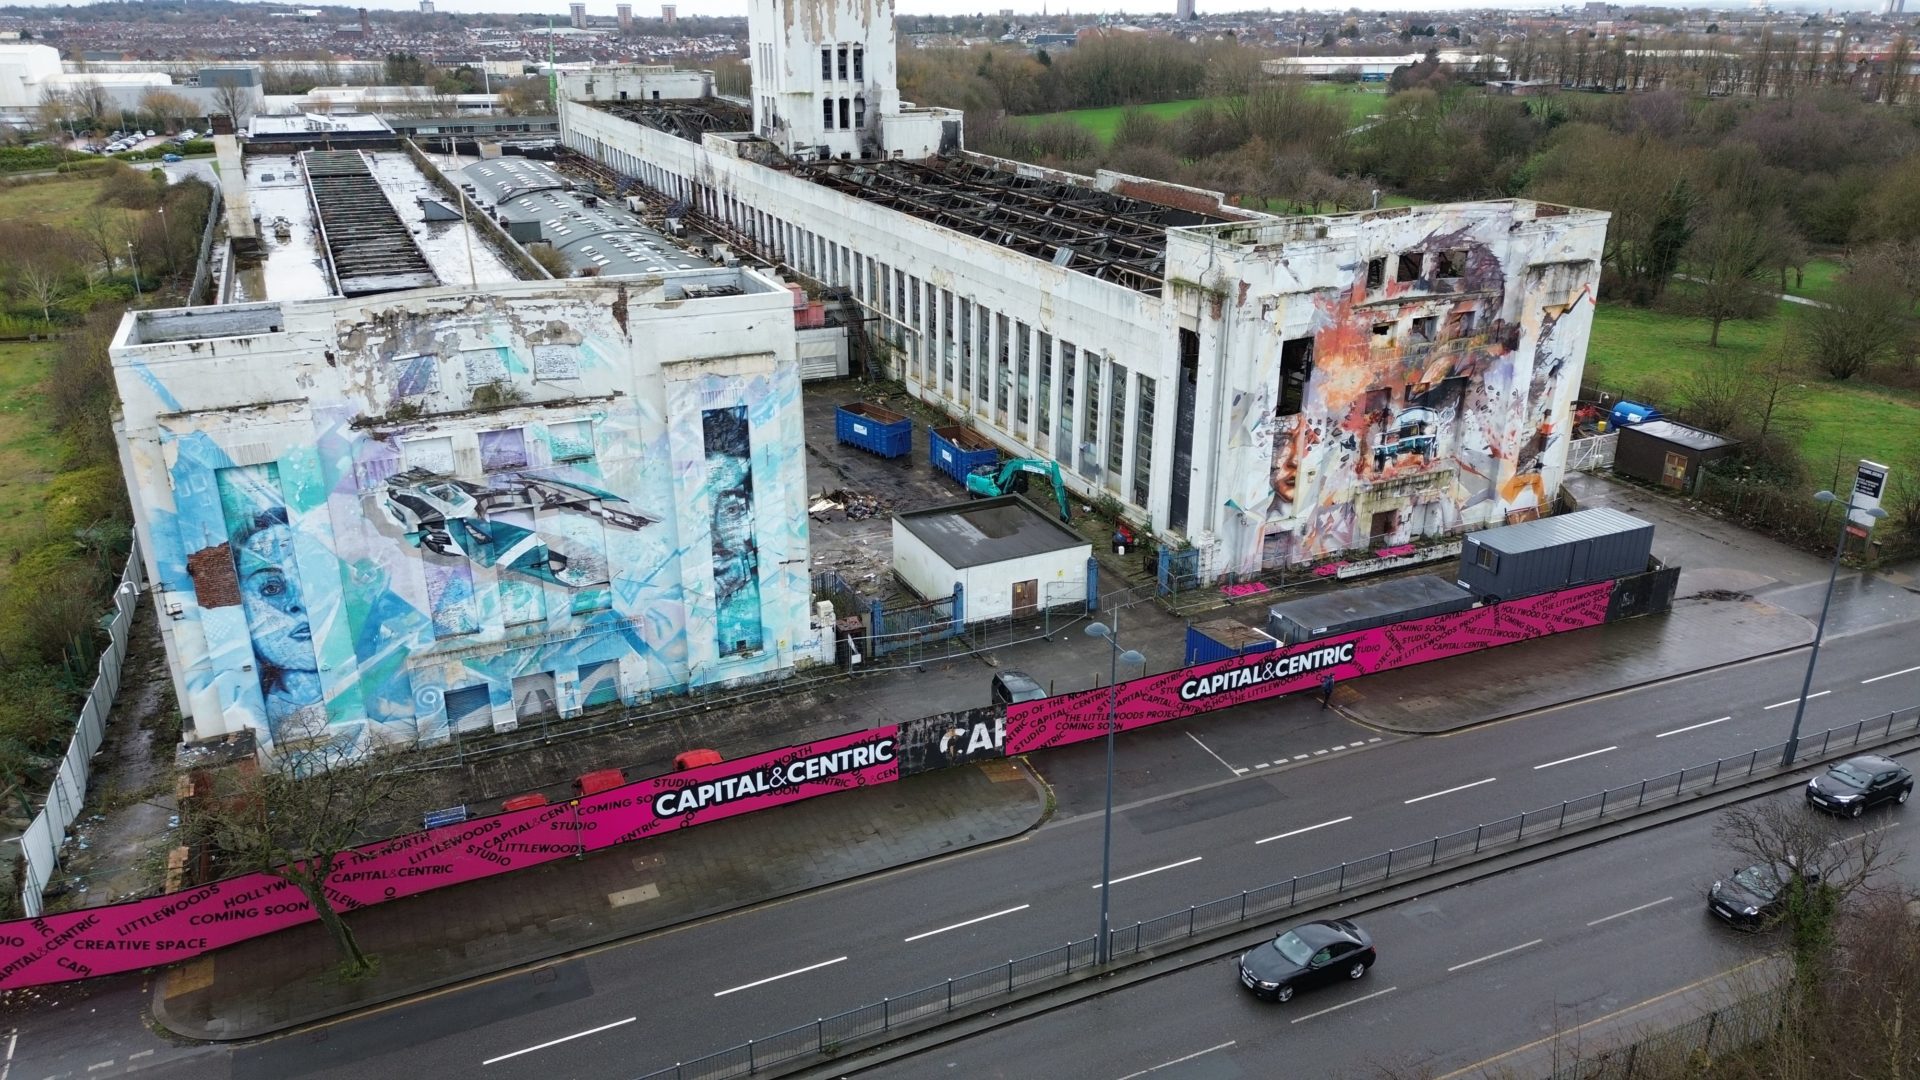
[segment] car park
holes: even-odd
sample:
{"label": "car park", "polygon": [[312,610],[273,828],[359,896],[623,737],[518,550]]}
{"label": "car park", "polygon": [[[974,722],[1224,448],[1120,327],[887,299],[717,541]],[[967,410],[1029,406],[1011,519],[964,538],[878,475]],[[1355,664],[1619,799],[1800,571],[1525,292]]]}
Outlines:
{"label": "car park", "polygon": [[1873,805],[1886,802],[1906,803],[1913,791],[1914,779],[1911,772],[1894,760],[1878,755],[1860,755],[1832,765],[1826,773],[1809,781],[1804,794],[1810,807],[1831,813],[1857,817]]}
{"label": "car park", "polygon": [[1299,991],[1330,982],[1361,979],[1377,960],[1377,953],[1367,932],[1348,919],[1331,919],[1306,923],[1281,933],[1268,942],[1240,956],[1236,969],[1241,985],[1259,997],[1285,1003]]}
{"label": "car park", "polygon": [[1716,917],[1740,929],[1759,930],[1770,924],[1785,906],[1790,886],[1796,877],[1802,878],[1807,886],[1817,886],[1821,879],[1819,869],[1809,867],[1802,872],[1791,858],[1772,864],[1758,864],[1735,870],[1727,878],[1714,881],[1709,891],[1709,911]]}

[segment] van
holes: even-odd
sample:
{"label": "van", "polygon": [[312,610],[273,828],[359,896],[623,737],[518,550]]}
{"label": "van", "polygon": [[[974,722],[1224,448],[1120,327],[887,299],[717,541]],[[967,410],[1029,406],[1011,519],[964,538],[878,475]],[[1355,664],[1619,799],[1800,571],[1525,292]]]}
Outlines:
{"label": "van", "polygon": [[1001,705],[1037,700],[1047,696],[1047,690],[1027,673],[1014,670],[1008,670],[994,674],[991,684],[992,704]]}

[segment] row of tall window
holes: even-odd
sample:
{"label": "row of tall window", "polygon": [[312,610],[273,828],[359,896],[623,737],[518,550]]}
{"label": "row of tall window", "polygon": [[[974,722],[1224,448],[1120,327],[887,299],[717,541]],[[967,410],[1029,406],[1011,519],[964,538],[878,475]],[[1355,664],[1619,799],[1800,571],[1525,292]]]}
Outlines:
{"label": "row of tall window", "polygon": [[836,46],[823,46],[820,51],[821,67],[821,80],[826,81],[841,81],[864,82],[864,46],[840,44]]}

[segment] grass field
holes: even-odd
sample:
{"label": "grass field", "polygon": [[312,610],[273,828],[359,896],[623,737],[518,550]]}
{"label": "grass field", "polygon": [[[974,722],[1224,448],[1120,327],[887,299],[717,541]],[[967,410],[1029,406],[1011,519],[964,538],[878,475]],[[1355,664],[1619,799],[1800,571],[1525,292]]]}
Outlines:
{"label": "grass field", "polygon": [[1792,279],[1790,274],[1788,294],[1823,300],[1831,291],[1844,268],[1837,260],[1820,258],[1811,261],[1803,268],[1800,282],[1796,285],[1791,284]]}
{"label": "grass field", "polygon": [[20,553],[24,544],[33,540],[44,519],[40,508],[46,484],[58,466],[59,452],[56,440],[46,423],[43,387],[56,346],[48,343],[0,343],[0,580],[6,579],[14,557]]}
{"label": "grass field", "polygon": [[59,176],[0,185],[0,220],[19,220],[69,228],[77,223],[99,194],[102,182],[99,178],[88,176],[75,177]]}
{"label": "grass field", "polygon": [[[1068,120],[1085,128],[1104,144],[1111,142],[1120,119],[1127,107],[1116,106],[1103,108],[1074,110],[1018,117],[1022,122],[1037,123],[1060,119]],[[1337,84],[1309,83],[1309,89],[1316,94],[1337,100],[1347,108],[1354,124],[1360,124],[1380,109],[1385,100],[1385,94],[1375,90]],[[1156,103],[1140,106],[1145,112],[1170,122],[1203,104],[1226,105],[1231,98],[1205,98]]]}
{"label": "grass field", "polygon": [[[1797,314],[1795,305],[1781,304],[1779,316],[1767,322],[1729,322],[1722,326],[1719,350],[1708,347],[1709,325],[1706,320],[1671,313],[1602,303],[1596,311],[1588,355],[1586,383],[1617,392],[1655,384],[1671,400],[1682,397],[1689,372],[1717,353],[1749,361],[1757,359],[1774,339],[1785,332]],[[1837,382],[1810,373],[1804,384],[1808,390],[1792,408],[1806,421],[1799,439],[1803,456],[1817,476],[1839,454],[1849,460],[1862,457],[1895,462],[1920,451],[1920,395],[1857,381]]]}

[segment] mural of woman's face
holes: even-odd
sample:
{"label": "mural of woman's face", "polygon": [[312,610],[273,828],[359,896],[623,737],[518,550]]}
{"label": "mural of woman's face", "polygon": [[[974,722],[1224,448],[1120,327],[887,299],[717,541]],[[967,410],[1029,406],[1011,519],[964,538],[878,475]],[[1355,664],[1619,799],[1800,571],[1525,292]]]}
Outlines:
{"label": "mural of woman's face", "polygon": [[256,531],[242,543],[237,557],[243,606],[255,649],[262,659],[286,671],[312,671],[316,668],[309,620],[297,579],[292,574],[292,532],[286,525],[273,524]]}

